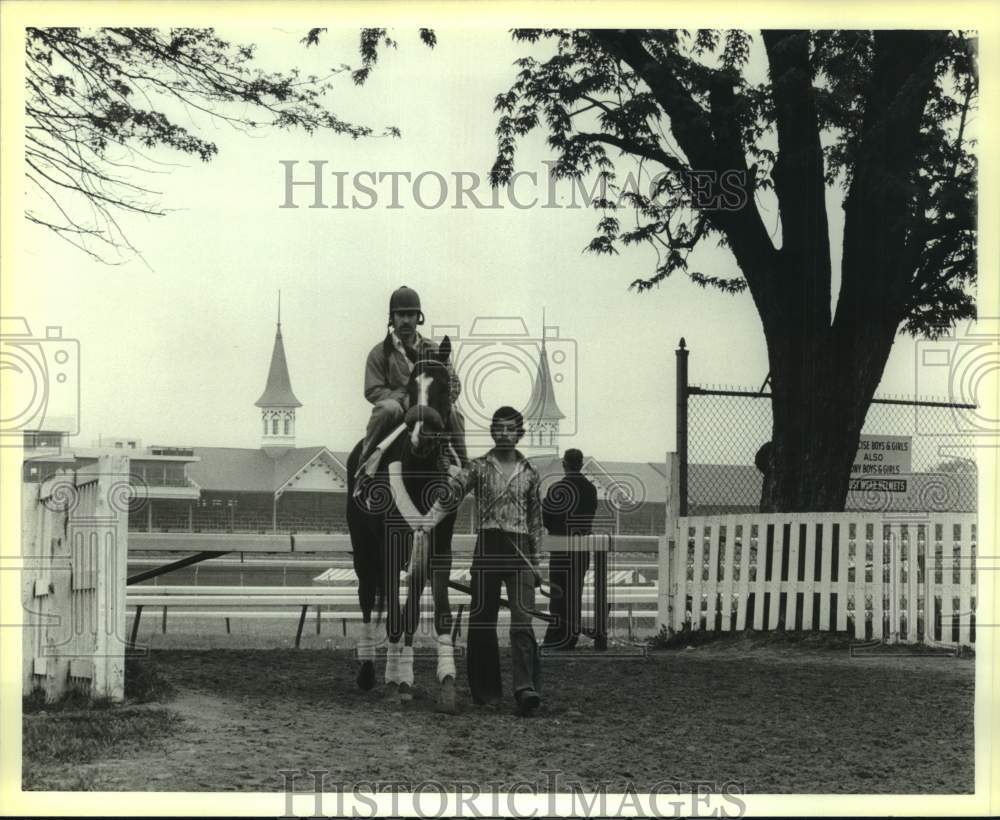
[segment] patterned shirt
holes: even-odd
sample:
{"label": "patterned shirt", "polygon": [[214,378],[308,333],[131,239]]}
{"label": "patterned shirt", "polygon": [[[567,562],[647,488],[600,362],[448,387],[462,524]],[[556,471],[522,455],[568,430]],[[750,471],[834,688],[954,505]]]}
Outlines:
{"label": "patterned shirt", "polygon": [[497,457],[494,449],[483,456],[473,459],[466,468],[449,480],[461,499],[473,488],[477,502],[478,529],[499,529],[528,536],[529,560],[538,567],[538,544],[542,534],[542,517],[539,491],[540,477],[537,471],[521,453],[515,450],[516,462],[512,473],[507,475]]}

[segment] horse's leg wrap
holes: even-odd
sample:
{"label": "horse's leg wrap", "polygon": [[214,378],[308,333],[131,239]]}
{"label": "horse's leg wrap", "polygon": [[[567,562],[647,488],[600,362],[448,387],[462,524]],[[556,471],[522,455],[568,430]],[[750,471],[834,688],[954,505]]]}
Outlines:
{"label": "horse's leg wrap", "polygon": [[437,668],[437,677],[439,682],[443,682],[450,675],[453,679],[456,675],[456,670],[452,640],[450,634],[438,635],[438,642],[437,649],[438,653]]}
{"label": "horse's leg wrap", "polygon": [[374,624],[370,622],[362,624],[362,634],[357,643],[357,655],[359,660],[363,662],[370,661],[374,661],[376,656],[375,647],[375,641]]}
{"label": "horse's leg wrap", "polygon": [[397,642],[388,644],[386,657],[385,680],[385,684],[399,684],[402,680],[400,670],[400,659],[403,648],[401,644]]}
{"label": "horse's leg wrap", "polygon": [[403,646],[398,661],[398,683],[412,686],[414,681],[413,650],[413,646]]}

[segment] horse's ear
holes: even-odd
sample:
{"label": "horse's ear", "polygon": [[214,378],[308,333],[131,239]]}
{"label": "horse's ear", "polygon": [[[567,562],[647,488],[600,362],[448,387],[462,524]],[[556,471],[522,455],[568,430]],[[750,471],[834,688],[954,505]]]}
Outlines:
{"label": "horse's ear", "polygon": [[451,344],[449,336],[445,335],[443,338],[438,350],[438,359],[443,364],[447,364],[449,360],[451,352]]}

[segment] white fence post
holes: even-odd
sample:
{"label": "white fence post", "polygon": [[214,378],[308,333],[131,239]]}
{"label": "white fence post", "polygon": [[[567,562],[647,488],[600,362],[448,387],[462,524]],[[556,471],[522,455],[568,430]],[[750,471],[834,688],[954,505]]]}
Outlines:
{"label": "white fence post", "polygon": [[131,494],[127,456],[101,456],[95,465],[77,471],[63,470],[36,486],[27,484],[22,508],[24,569],[22,591],[25,624],[23,647],[23,694],[41,688],[52,702],[74,687],[93,697],[124,698],[125,590],[127,551],[128,502]]}
{"label": "white fence post", "polygon": [[658,591],[657,614],[658,627],[674,628],[676,620],[671,618],[671,608],[674,592],[674,575],[678,570],[677,558],[679,554],[677,525],[679,513],[679,461],[677,453],[667,452],[666,457],[665,528],[658,552]]}

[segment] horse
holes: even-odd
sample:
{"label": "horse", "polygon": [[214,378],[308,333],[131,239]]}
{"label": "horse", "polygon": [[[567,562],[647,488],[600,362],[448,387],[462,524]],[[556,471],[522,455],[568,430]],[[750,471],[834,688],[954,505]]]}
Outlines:
{"label": "horse", "polygon": [[[446,438],[451,411],[449,362],[451,343],[445,336],[435,358],[420,359],[414,364],[408,385],[409,407],[404,419],[405,430],[397,429],[395,440],[388,444],[377,471],[355,499],[355,485],[363,441],[354,446],[347,463],[347,519],[362,618],[362,636],[358,643],[359,670],[356,683],[365,692],[375,687],[375,627],[371,617],[374,609],[380,620],[384,611],[387,646],[385,676],[387,695],[396,702],[413,700],[413,636],[418,626],[420,597],[430,575],[434,607],[434,624],[437,637],[438,709],[455,713],[455,665],[448,588],[452,561],[451,542],[457,512],[450,513],[425,535],[414,536],[413,521],[428,511],[447,486],[447,462],[458,464],[458,457]],[[399,608],[400,572],[409,567],[406,607]]]}

